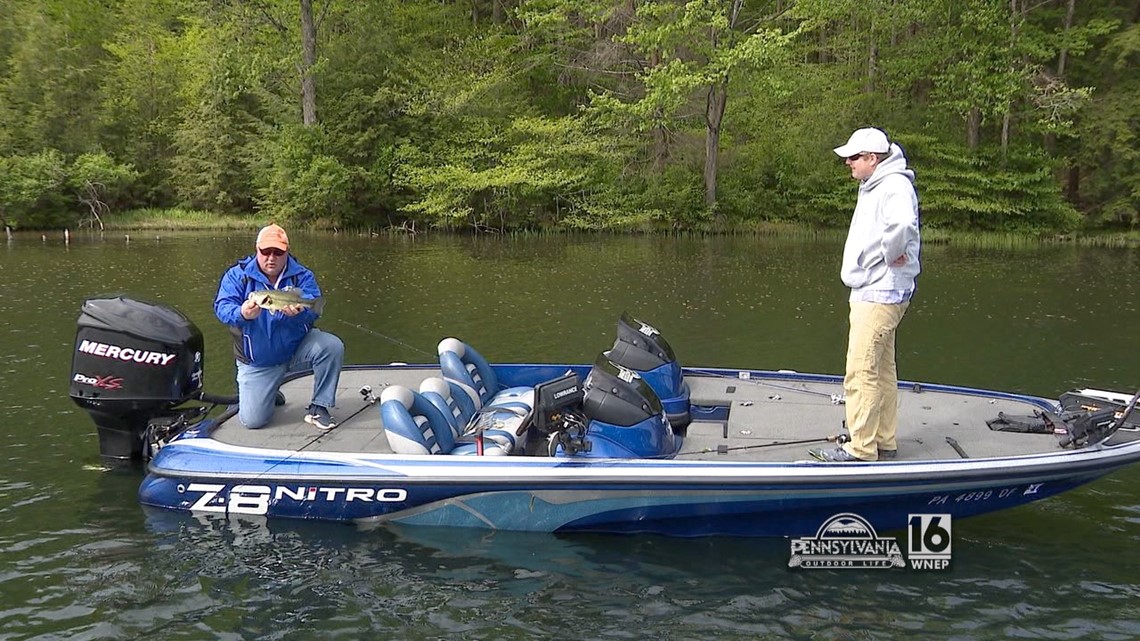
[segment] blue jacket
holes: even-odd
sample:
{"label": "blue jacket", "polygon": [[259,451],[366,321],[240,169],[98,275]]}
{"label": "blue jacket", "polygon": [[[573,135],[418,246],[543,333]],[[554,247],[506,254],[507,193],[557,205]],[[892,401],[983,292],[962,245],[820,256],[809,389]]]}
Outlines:
{"label": "blue jacket", "polygon": [[[234,356],[241,362],[261,367],[278,365],[290,361],[300,343],[313,326],[319,315],[310,308],[293,317],[263,309],[257,318],[248,321],[241,316],[240,308],[251,292],[274,288],[258,266],[255,255],[251,255],[240,260],[223,274],[214,304],[215,314],[220,321],[228,326],[234,337]],[[312,272],[290,255],[276,288],[281,289],[288,287],[299,289],[305,298],[318,298],[322,293]]]}

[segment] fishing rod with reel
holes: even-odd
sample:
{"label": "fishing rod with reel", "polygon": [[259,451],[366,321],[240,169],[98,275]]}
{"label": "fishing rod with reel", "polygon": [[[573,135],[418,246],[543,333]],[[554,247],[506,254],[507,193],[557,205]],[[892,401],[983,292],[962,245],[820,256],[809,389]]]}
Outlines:
{"label": "fishing rod with reel", "polygon": [[772,447],[800,445],[820,443],[835,443],[841,445],[851,441],[850,436],[846,433],[841,434],[809,439],[782,441],[775,441],[767,443],[729,447],[729,446],[722,444],[714,448],[705,448],[701,450],[677,453],[677,456],[714,453],[723,455],[733,451],[749,450]]}

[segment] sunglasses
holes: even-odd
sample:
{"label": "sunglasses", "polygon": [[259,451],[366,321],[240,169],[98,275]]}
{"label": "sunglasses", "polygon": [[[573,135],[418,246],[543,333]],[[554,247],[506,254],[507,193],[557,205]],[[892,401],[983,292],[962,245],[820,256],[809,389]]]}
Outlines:
{"label": "sunglasses", "polygon": [[259,250],[261,255],[266,257],[271,256],[278,257],[283,256],[286,252],[283,250],[276,248],[263,248]]}
{"label": "sunglasses", "polygon": [[853,162],[865,156],[870,155],[865,152],[861,152],[850,156],[845,160]]}

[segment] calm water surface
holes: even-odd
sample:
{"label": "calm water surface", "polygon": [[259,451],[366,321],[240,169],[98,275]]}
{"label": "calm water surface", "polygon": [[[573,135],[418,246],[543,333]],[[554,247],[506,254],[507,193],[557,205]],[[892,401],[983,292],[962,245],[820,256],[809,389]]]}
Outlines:
{"label": "calm water surface", "polygon": [[[1140,639],[1140,579],[1133,558],[1140,553],[1140,469],[1129,469],[1073,493],[1030,506],[954,523],[954,562],[950,572],[788,570],[788,542],[723,538],[687,540],[642,536],[559,536],[409,528],[363,531],[347,526],[210,519],[143,511],[136,502],[138,472],[102,470],[92,423],[66,396],[78,307],[88,296],[121,292],[174,305],[195,321],[206,335],[206,387],[220,394],[234,390],[228,334],[212,317],[211,303],[221,271],[250,250],[253,237],[153,234],[62,239],[20,235],[0,248],[0,457],[0,639],[1000,639]],[[296,235],[295,253],[318,272],[329,301],[321,325],[345,339],[349,363],[431,360],[438,340],[455,334],[494,360],[589,362],[612,343],[615,319],[625,310],[660,327],[685,364],[842,372],[845,340],[845,291],[837,280],[839,244],[760,239],[564,238],[525,239],[393,239]],[[972,250],[928,246],[919,294],[899,332],[900,377],[1054,396],[1077,385],[1133,390],[1140,385],[1139,251],[1057,247],[1016,250]]]}

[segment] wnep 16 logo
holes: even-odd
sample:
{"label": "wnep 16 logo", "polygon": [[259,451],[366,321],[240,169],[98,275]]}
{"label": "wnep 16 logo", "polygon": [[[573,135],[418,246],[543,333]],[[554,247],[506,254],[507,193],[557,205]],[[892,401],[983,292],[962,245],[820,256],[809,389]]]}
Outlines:
{"label": "wnep 16 logo", "polygon": [[947,514],[909,514],[908,519],[908,559],[912,568],[919,570],[943,570],[948,568],[951,560],[952,545],[951,534],[951,516]]}
{"label": "wnep 16 logo", "polygon": [[907,521],[907,543],[905,560],[895,537],[880,537],[870,522],[856,513],[840,513],[829,518],[820,527],[815,536],[792,539],[789,567],[812,569],[833,569],[866,568],[882,569],[907,567],[907,560],[911,568],[917,570],[944,570],[949,568],[952,550],[951,525],[952,519],[950,514],[909,514]]}

